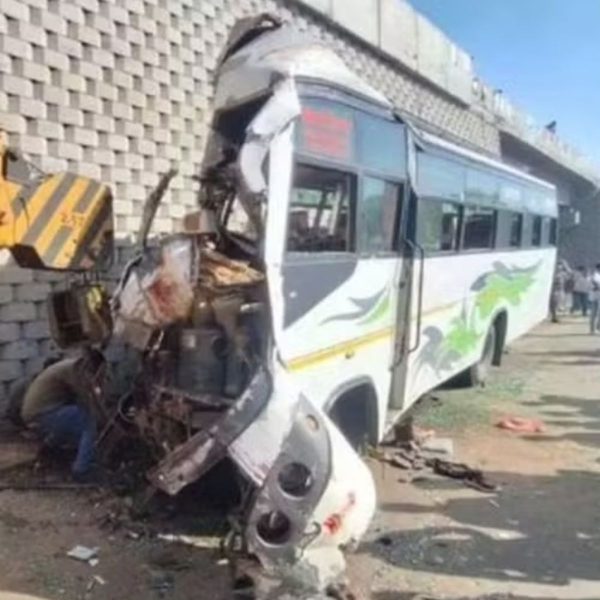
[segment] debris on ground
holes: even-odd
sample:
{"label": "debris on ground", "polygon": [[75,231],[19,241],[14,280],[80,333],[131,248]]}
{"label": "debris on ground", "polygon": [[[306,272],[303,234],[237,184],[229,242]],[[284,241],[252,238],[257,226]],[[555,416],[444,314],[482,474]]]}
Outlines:
{"label": "debris on ground", "polygon": [[357,596],[349,587],[346,583],[340,583],[338,584],[331,585],[327,588],[326,593],[327,598],[332,598],[336,600],[357,600]]}
{"label": "debris on ground", "polygon": [[395,424],[384,441],[384,444],[400,447],[407,443],[414,442],[421,444],[437,435],[435,429],[420,427],[414,424],[413,417],[409,416],[401,420],[399,423]]}
{"label": "debris on ground", "polygon": [[481,470],[472,468],[462,463],[457,463],[443,460],[435,458],[427,461],[427,465],[437,474],[450,478],[460,480],[467,486],[482,492],[494,492],[498,490],[498,486],[488,481]]}
{"label": "debris on ground", "polygon": [[76,560],[89,563],[94,560],[95,560],[100,549],[96,547],[92,548],[81,545],[76,545],[67,552],[67,556]]}
{"label": "debris on ground", "polygon": [[432,428],[425,428],[414,425],[413,428],[413,434],[414,440],[421,444],[430,439],[436,437],[436,430]]}
{"label": "debris on ground", "polygon": [[392,451],[388,449],[372,455],[379,460],[396,468],[408,471],[418,471],[425,468],[425,463],[424,459],[420,454],[418,450],[418,446],[411,444],[406,444],[404,447],[395,449]]}
{"label": "debris on ground", "polygon": [[175,583],[175,579],[172,573],[164,572],[152,572],[150,575],[149,588],[160,593],[164,593],[170,590],[174,587]]}
{"label": "debris on ground", "polygon": [[220,548],[222,543],[222,538],[218,536],[201,536],[166,534],[158,534],[158,539],[168,542],[181,544],[203,549],[215,550]]}
{"label": "debris on ground", "polygon": [[423,471],[428,468],[436,474],[454,479],[460,480],[467,486],[482,492],[493,492],[497,490],[497,486],[487,481],[482,471],[470,467],[465,464],[453,462],[449,460],[454,455],[454,444],[452,438],[436,438],[434,432],[429,432],[425,438],[418,441],[414,438],[416,428],[410,425],[411,439],[400,442],[396,441],[393,448],[387,447],[376,449],[371,453],[372,457],[384,463],[409,473],[408,481],[413,481],[415,472],[421,476]]}
{"label": "debris on ground", "polygon": [[503,418],[495,424],[496,427],[502,429],[518,433],[543,433],[545,429],[544,423],[538,419],[526,418],[515,416],[509,416]]}

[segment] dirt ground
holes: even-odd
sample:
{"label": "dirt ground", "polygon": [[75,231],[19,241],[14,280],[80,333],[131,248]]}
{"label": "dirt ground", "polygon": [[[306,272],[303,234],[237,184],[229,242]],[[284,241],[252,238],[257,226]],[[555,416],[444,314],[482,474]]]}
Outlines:
{"label": "dirt ground", "polygon": [[[600,337],[589,336],[584,320],[571,319],[559,324],[545,324],[513,346],[485,389],[436,391],[441,403],[426,403],[416,418],[423,426],[434,426],[439,436],[451,436],[455,445],[455,459],[483,469],[490,480],[502,487],[496,494],[480,493],[452,480],[428,476],[412,483],[401,483],[402,471],[378,463],[373,466],[378,481],[379,511],[368,538],[351,564],[364,593],[370,592],[372,600],[462,599],[497,600],[567,599],[600,600]],[[507,432],[492,426],[506,414],[539,418],[546,424],[544,433],[526,435]]]}
{"label": "dirt ground", "polygon": [[[404,471],[373,461],[372,468],[378,483],[379,509],[368,536],[357,553],[350,558],[351,581],[361,597],[376,600],[501,600],[600,599],[600,368],[600,337],[588,336],[586,322],[572,319],[557,325],[546,324],[513,346],[485,389],[439,391],[419,408],[416,418],[419,425],[436,429],[437,436],[453,438],[456,459],[480,468],[502,489],[492,494],[475,491],[458,482],[425,473],[409,484]],[[45,599],[133,600],[151,598],[215,600],[230,598],[228,566],[218,562],[216,550],[191,548],[158,540],[150,531],[202,533],[223,525],[213,513],[183,519],[166,516],[158,523],[116,526],[112,515],[132,501],[128,497],[115,500],[100,492],[18,492],[0,490],[0,600],[6,591],[33,594]],[[505,414],[541,418],[545,424],[545,433],[525,435],[498,430],[493,424]],[[99,563],[93,567],[66,557],[66,553],[75,543],[98,548]]]}

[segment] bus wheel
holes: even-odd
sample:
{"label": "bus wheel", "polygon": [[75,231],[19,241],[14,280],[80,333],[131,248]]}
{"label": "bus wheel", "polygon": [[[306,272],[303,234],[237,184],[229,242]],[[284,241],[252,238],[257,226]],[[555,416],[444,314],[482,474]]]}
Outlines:
{"label": "bus wheel", "polygon": [[497,337],[497,328],[495,323],[490,326],[485,339],[484,346],[480,360],[469,368],[465,374],[466,383],[471,386],[483,386],[488,377],[494,358],[496,351]]}

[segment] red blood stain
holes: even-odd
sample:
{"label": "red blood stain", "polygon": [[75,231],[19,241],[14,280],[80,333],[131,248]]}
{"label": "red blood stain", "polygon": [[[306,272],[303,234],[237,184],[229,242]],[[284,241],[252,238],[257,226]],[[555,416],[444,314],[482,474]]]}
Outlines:
{"label": "red blood stain", "polygon": [[346,503],[339,512],[333,513],[327,517],[323,524],[324,529],[331,535],[337,534],[343,526],[343,522],[345,517],[356,504],[356,497],[354,492],[350,492],[348,495],[348,499]]}
{"label": "red blood stain", "polygon": [[166,317],[171,315],[175,309],[177,297],[177,287],[170,276],[163,271],[157,279],[149,286],[148,291],[154,301],[156,307],[162,316]]}
{"label": "red blood stain", "polygon": [[334,513],[328,517],[325,521],[323,525],[326,530],[330,535],[334,535],[341,529],[342,525],[342,517],[339,513]]}

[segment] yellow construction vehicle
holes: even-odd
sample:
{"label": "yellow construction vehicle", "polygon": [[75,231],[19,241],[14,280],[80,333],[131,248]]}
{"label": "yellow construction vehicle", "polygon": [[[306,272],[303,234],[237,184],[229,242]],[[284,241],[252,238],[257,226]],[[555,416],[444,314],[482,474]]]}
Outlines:
{"label": "yellow construction vehicle", "polygon": [[0,131],[0,248],[8,249],[19,266],[28,268],[86,272],[108,265],[112,256],[113,236],[112,196],[109,187],[90,178],[69,173],[45,174],[23,159],[18,152],[8,147],[6,137]]}
{"label": "yellow construction vehicle", "polygon": [[83,276],[70,281],[66,289],[49,294],[47,303],[50,328],[55,342],[61,347],[105,341],[110,337],[112,327],[108,296],[103,286],[88,276],[109,267],[113,256],[113,232],[112,195],[109,187],[91,178],[69,173],[47,174],[38,169],[7,144],[6,134],[0,130],[0,248],[9,250],[19,267],[79,273]]}

